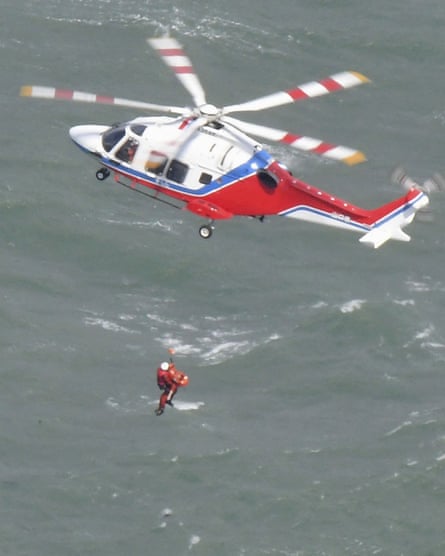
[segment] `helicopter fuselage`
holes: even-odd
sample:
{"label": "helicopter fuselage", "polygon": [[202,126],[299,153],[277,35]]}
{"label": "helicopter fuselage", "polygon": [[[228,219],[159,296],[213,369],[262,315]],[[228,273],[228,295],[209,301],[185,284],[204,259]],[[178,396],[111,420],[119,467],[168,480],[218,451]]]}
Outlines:
{"label": "helicopter fuselage", "polygon": [[269,215],[281,215],[331,226],[365,232],[369,230],[369,212],[331,195],[294,177],[287,168],[277,161],[263,146],[232,126],[215,122],[194,126],[195,119],[161,117],[143,117],[112,126],[81,125],[70,129],[72,139],[82,150],[91,155],[105,168],[114,173],[119,179],[124,178],[134,187],[145,187],[176,200],[185,208],[211,221],[230,218],[236,215],[262,218]]}

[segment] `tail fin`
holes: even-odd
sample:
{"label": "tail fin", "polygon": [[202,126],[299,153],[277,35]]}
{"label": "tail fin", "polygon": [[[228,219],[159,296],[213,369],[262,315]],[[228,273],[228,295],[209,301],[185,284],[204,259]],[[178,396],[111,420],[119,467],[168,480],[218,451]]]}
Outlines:
{"label": "tail fin", "polygon": [[402,241],[410,241],[410,236],[403,231],[403,228],[412,222],[417,211],[425,207],[429,204],[429,198],[425,193],[415,188],[411,188],[406,195],[370,212],[370,229],[359,241],[374,248],[378,248],[387,241],[391,239]]}

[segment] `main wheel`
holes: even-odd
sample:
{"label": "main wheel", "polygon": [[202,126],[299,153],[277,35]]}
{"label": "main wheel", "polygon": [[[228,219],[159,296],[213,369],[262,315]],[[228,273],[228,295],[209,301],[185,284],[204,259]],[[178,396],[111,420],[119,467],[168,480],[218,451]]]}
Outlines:
{"label": "main wheel", "polygon": [[96,177],[99,181],[103,181],[110,176],[110,171],[106,168],[100,168],[96,173]]}
{"label": "main wheel", "polygon": [[204,225],[199,228],[199,236],[200,234],[201,238],[206,239],[210,238],[213,232],[213,230],[211,226],[209,225]]}

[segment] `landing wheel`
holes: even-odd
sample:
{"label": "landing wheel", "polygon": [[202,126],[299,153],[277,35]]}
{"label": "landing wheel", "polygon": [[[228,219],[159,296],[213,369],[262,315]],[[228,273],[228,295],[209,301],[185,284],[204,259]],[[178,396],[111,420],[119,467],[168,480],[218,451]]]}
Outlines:
{"label": "landing wheel", "polygon": [[96,177],[99,181],[103,181],[110,176],[110,171],[106,168],[100,168],[96,173]]}
{"label": "landing wheel", "polygon": [[199,228],[199,236],[200,234],[201,238],[206,239],[210,238],[213,232],[213,229],[211,225],[204,225]]}

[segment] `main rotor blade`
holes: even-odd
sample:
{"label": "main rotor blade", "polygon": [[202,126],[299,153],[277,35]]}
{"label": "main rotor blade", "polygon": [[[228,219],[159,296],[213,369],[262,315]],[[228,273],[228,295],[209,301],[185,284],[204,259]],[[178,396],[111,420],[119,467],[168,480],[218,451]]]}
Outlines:
{"label": "main rotor blade", "polygon": [[157,38],[147,39],[147,41],[158,53],[162,58],[167,66],[172,69],[181,83],[191,95],[196,106],[200,106],[206,104],[206,99],[204,91],[197,75],[193,68],[192,64],[179,42],[172,38],[167,37],[163,38]]}
{"label": "main rotor blade", "polygon": [[253,124],[230,117],[222,117],[223,120],[244,132],[259,137],[276,142],[281,142],[298,150],[315,154],[331,159],[342,162],[348,165],[353,165],[366,161],[365,155],[360,151],[343,146],[336,145],[324,142],[318,139],[305,136],[291,134],[286,131],[259,125]]}
{"label": "main rotor blade", "polygon": [[162,144],[161,150],[170,158],[174,158],[177,154],[195,133],[199,129],[207,123],[207,119],[203,117],[192,117],[190,118],[185,118],[180,125],[179,130],[175,129],[174,134],[170,137],[167,136],[165,141]]}
{"label": "main rotor blade", "polygon": [[168,113],[186,115],[190,113],[190,109],[180,107],[161,105],[102,95],[78,91],[53,88],[54,87],[30,86],[23,86],[20,91],[20,96],[48,99],[101,104],[111,105],[139,109],[154,111],[159,111]]}
{"label": "main rotor blade", "polygon": [[350,88],[370,81],[367,77],[357,72],[347,71],[332,75],[325,80],[309,82],[291,90],[278,92],[242,103],[228,106],[223,109],[223,114],[227,114],[235,112],[252,111],[257,111],[295,102],[302,99],[316,97],[328,94],[335,91]]}

